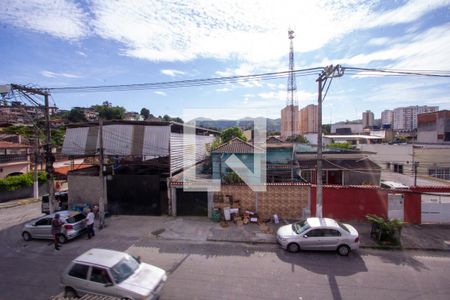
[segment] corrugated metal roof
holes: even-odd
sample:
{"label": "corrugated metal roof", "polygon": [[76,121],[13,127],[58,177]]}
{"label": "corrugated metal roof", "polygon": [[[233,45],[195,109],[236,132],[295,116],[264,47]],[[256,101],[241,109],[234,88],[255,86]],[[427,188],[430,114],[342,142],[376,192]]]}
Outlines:
{"label": "corrugated metal roof", "polygon": [[[364,170],[381,170],[380,166],[368,159],[360,160],[334,160],[328,159],[330,160],[323,160],[322,165],[323,169],[343,169]],[[301,169],[316,169],[317,165],[317,160],[298,160],[298,164]]]}

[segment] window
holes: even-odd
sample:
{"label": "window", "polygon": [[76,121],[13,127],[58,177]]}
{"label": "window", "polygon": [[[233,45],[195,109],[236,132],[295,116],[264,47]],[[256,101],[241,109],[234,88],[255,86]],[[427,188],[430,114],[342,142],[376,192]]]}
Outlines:
{"label": "window", "polygon": [[66,222],[69,223],[75,223],[80,221],[86,218],[87,217],[83,214],[79,213],[79,214],[74,215],[69,218],[66,219]]}
{"label": "window", "polygon": [[112,283],[111,279],[110,278],[106,269],[95,267],[93,267],[92,270],[90,278],[91,281],[103,284]]}
{"label": "window", "polygon": [[49,218],[46,218],[42,219],[38,221],[37,221],[35,225],[38,226],[52,225],[51,224],[51,219]]}
{"label": "window", "polygon": [[428,172],[430,176],[442,179],[450,180],[450,168],[435,168],[433,169],[429,169]]}
{"label": "window", "polygon": [[324,230],[322,229],[314,229],[310,231],[307,234],[308,237],[323,237],[324,235]]}
{"label": "window", "polygon": [[75,263],[69,272],[69,275],[74,277],[82,279],[86,279],[89,267],[89,266],[81,264],[79,264]]}
{"label": "window", "polygon": [[341,233],[339,231],[332,229],[324,229],[324,236],[327,237],[334,237],[341,236]]}

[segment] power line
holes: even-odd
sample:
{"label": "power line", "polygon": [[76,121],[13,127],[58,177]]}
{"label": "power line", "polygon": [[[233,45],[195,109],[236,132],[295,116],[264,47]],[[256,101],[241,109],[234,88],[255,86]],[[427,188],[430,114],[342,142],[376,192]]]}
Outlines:
{"label": "power line", "polygon": [[341,67],[348,73],[349,72],[354,74],[363,71],[374,72],[379,73],[396,75],[403,76],[418,76],[439,77],[450,78],[450,71],[444,70],[440,71],[436,70],[409,70],[389,69],[367,68],[354,67],[348,66]]}
{"label": "power line", "polygon": [[[281,71],[279,72],[273,72],[257,74],[234,76],[199,79],[186,80],[163,82],[132,84],[124,84],[114,85],[96,86],[58,87],[48,88],[48,92],[59,93],[97,92],[120,91],[141,90],[164,89],[212,85],[216,85],[230,83],[250,82],[254,80],[273,80],[287,77],[291,71]],[[300,69],[292,71],[300,76],[308,76],[317,75],[317,71],[324,69],[320,67],[313,67],[315,68]]]}

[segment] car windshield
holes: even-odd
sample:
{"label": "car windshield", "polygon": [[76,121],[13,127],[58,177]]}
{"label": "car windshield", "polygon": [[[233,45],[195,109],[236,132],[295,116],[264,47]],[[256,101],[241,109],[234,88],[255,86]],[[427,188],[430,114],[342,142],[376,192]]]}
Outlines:
{"label": "car windshield", "polygon": [[125,280],[129,277],[138,269],[139,265],[139,263],[132,257],[127,255],[118,263],[111,268],[111,273],[114,279],[117,283],[119,283]]}
{"label": "car windshield", "polygon": [[298,234],[299,234],[309,229],[310,227],[306,220],[302,220],[302,221],[292,224],[293,231]]}
{"label": "car windshield", "polygon": [[350,230],[345,226],[346,225],[340,222],[338,222],[336,223],[340,226],[339,227],[350,233]]}

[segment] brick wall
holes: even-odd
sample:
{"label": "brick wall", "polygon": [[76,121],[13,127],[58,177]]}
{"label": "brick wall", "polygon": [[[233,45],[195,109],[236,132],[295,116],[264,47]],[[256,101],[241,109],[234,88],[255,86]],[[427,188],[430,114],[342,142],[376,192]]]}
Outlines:
{"label": "brick wall", "polygon": [[234,200],[240,200],[241,209],[246,210],[257,211],[260,216],[265,219],[270,218],[273,214],[277,214],[279,217],[287,219],[295,219],[303,217],[303,208],[309,208],[308,201],[310,185],[267,185],[267,192],[258,192],[258,209],[256,209],[256,193],[251,190],[247,185],[222,185],[220,193],[224,195],[231,195]]}

